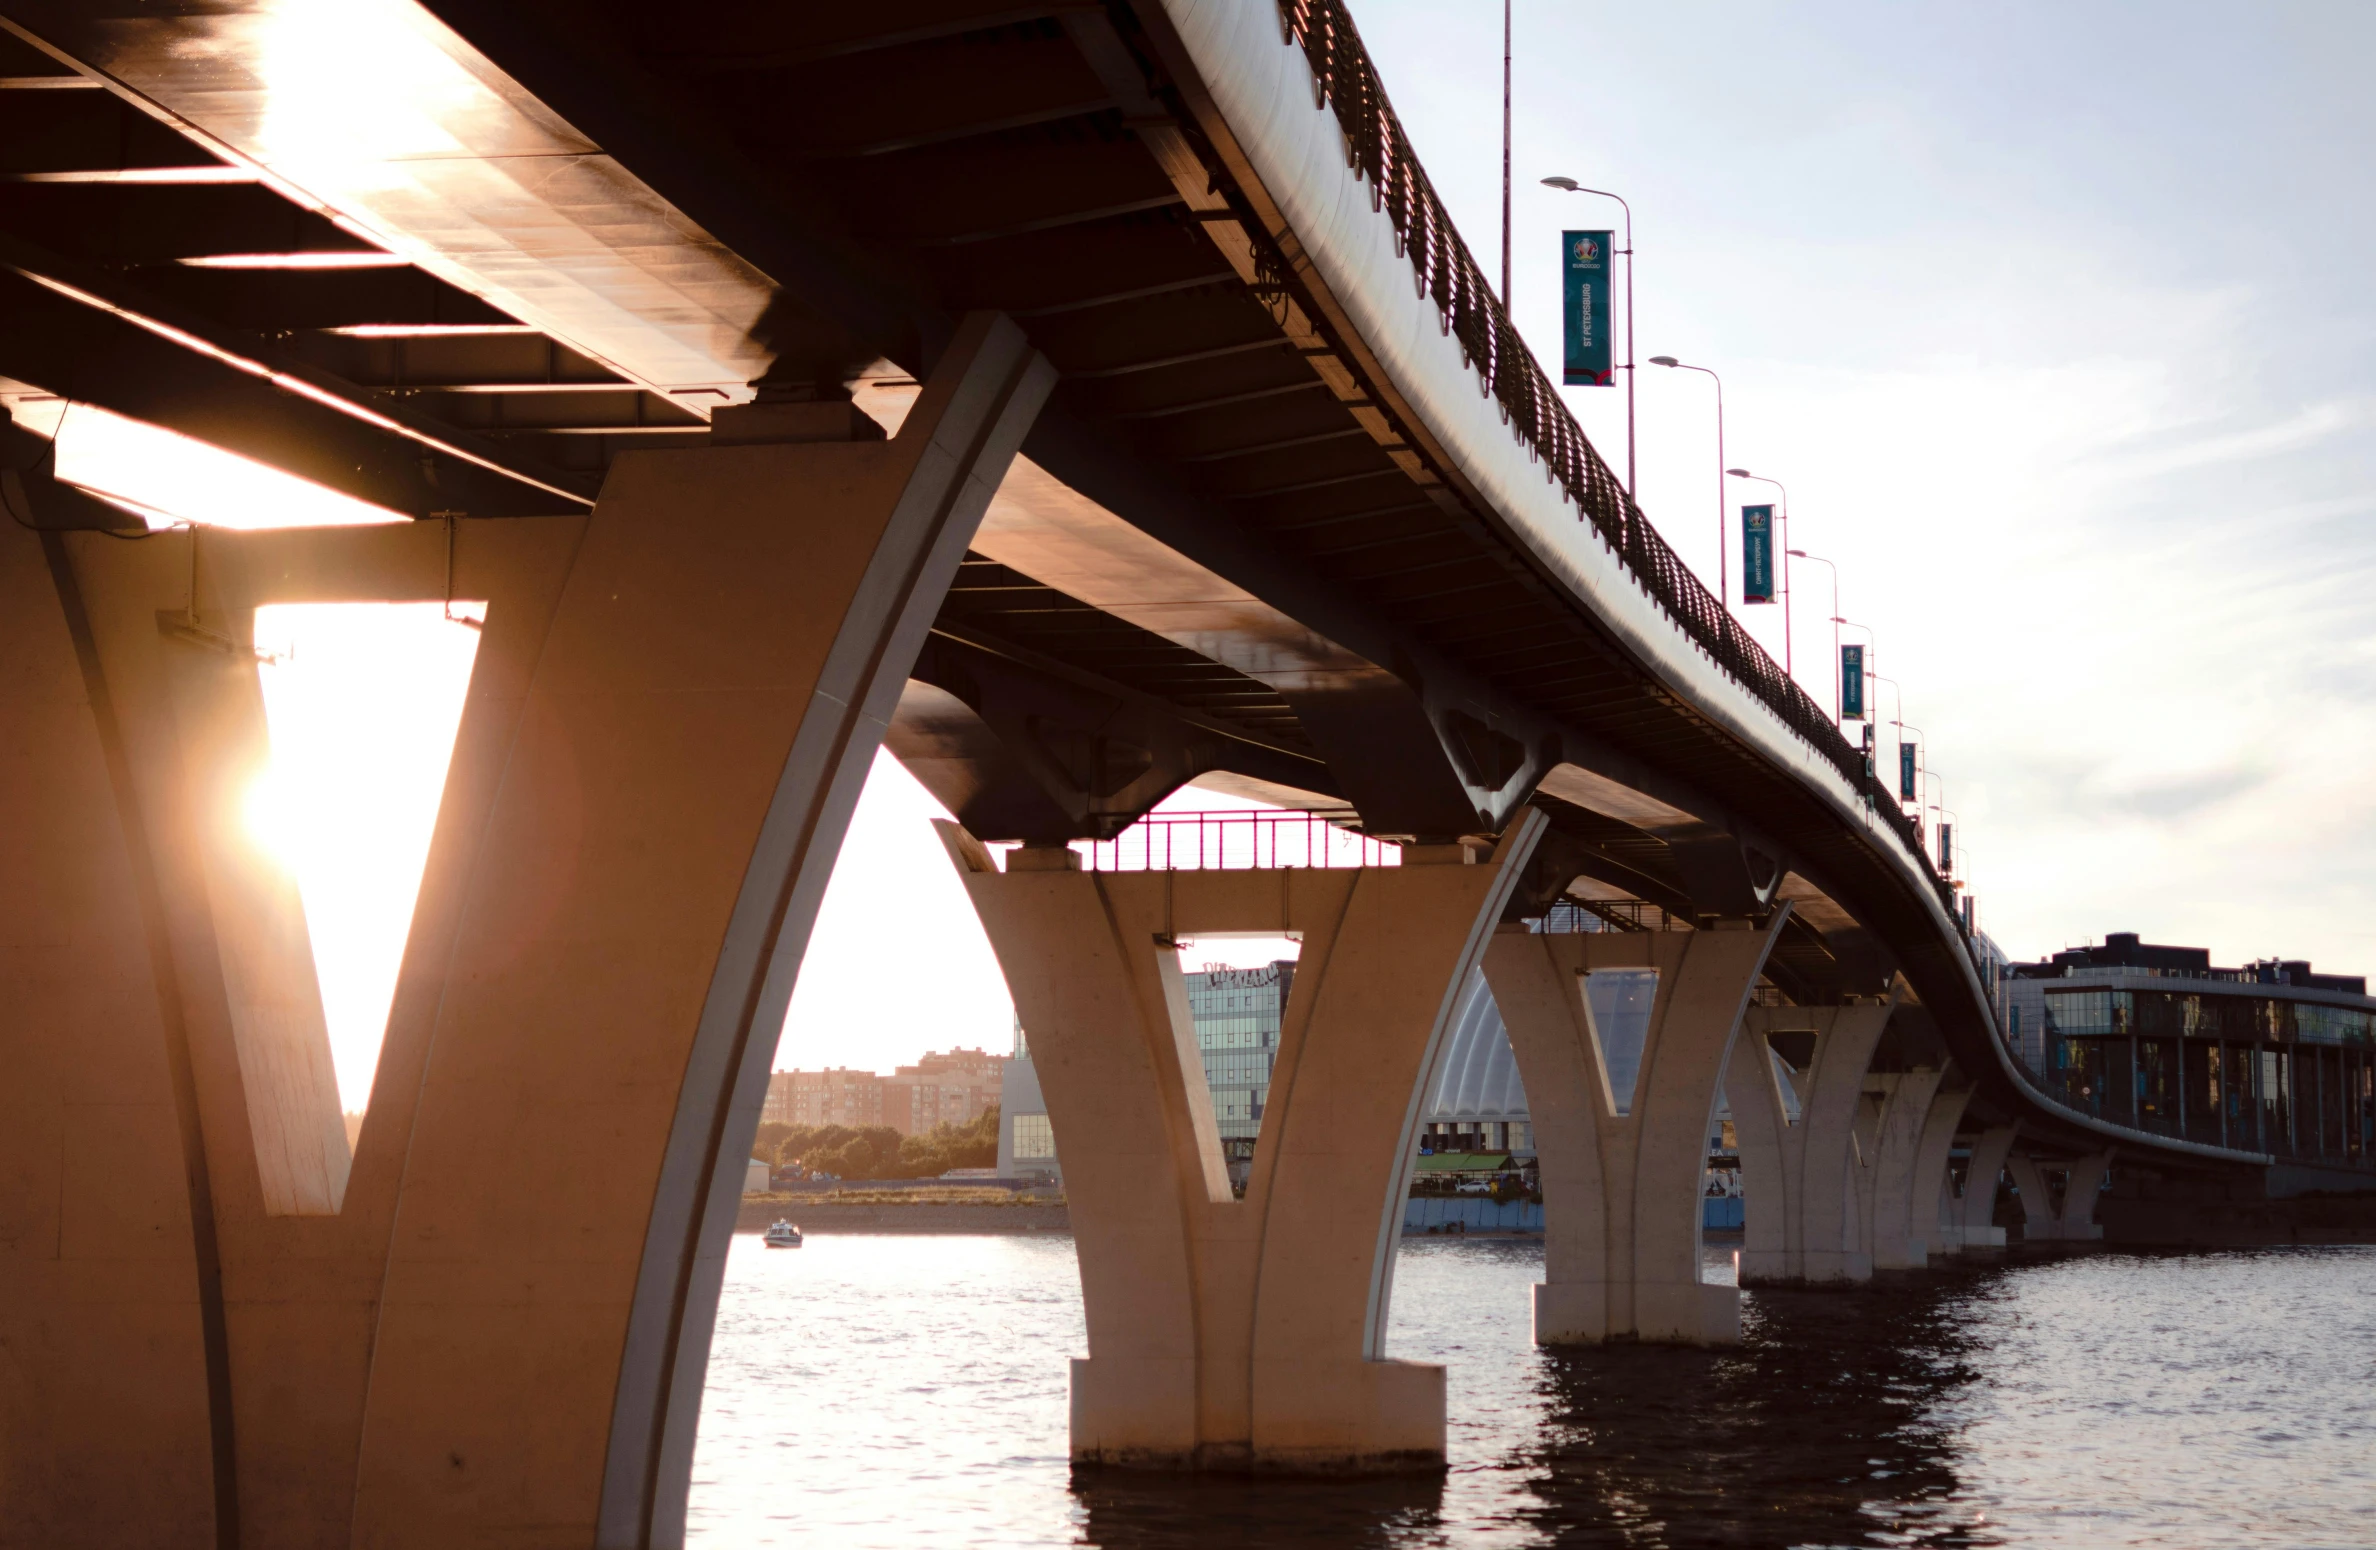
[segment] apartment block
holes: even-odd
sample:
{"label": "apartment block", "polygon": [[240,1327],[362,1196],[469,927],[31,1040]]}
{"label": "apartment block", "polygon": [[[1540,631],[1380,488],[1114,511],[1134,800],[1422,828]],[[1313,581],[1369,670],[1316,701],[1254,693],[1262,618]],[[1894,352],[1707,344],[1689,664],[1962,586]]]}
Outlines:
{"label": "apartment block", "polygon": [[930,1131],[939,1124],[967,1124],[998,1103],[1007,1057],[970,1048],[925,1054],[917,1064],[899,1067],[891,1076],[847,1068],[772,1073],[762,1116],[764,1122],[813,1126],[836,1124],[851,1128],[887,1125],[905,1135]]}

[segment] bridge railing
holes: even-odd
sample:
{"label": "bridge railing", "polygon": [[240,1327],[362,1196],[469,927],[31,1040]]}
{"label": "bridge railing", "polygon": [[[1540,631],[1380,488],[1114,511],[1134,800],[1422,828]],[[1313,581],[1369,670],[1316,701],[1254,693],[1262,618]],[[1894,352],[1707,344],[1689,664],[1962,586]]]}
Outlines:
{"label": "bridge railing", "polygon": [[1515,435],[1548,465],[1566,495],[1652,598],[1720,668],[1760,700],[1841,773],[1918,858],[1949,915],[1960,920],[1952,891],[1924,850],[1919,828],[1832,720],[1745,630],[1663,539],[1598,455],[1515,328],[1459,234],[1412,150],[1342,0],[1278,0],[1284,35],[1302,46],[1314,74],[1321,106],[1334,106],[1352,169],[1370,187],[1372,207],[1388,214],[1423,297],[1434,297],[1447,332],[1458,339],[1467,363],[1479,373]]}
{"label": "bridge railing", "polygon": [[1235,870],[1306,867],[1347,868],[1400,865],[1399,847],[1342,827],[1356,818],[1352,812],[1236,810],[1209,812],[1160,812],[1148,814],[1112,840],[1075,842],[1084,870],[1102,872],[1153,870]]}

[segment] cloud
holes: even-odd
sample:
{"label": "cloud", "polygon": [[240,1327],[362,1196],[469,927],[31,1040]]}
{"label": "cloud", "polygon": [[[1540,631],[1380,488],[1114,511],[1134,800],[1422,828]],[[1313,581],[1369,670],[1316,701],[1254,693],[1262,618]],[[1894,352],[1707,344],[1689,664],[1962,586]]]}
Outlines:
{"label": "cloud", "polygon": [[2219,805],[2261,789],[2272,778],[2267,770],[2235,768],[2190,775],[2169,775],[2142,781],[2103,794],[2102,800],[2107,808],[2165,824],[2193,818]]}
{"label": "cloud", "polygon": [[2205,436],[2199,424],[2157,427],[2152,439],[2177,444],[2130,451],[2115,448],[2089,460],[2092,474],[2108,482],[2152,479],[2174,473],[2221,465],[2256,462],[2289,453],[2297,453],[2337,435],[2363,429],[2376,422],[2376,401],[2357,397],[2314,403],[2276,422]]}

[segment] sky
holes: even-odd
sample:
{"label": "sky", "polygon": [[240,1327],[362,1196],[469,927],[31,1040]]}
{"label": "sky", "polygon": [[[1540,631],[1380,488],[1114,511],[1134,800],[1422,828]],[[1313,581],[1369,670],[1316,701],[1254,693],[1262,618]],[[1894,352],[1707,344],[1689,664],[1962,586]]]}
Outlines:
{"label": "sky", "polygon": [[[1614,205],[1541,187],[1554,173],[1625,194],[1636,212],[1639,355],[1672,354],[1723,374],[1727,461],[1787,482],[1793,545],[1835,562],[1849,638],[1872,643],[1884,715],[1918,728],[1956,823],[1984,928],[2022,959],[2119,931],[2210,949],[2219,963],[2283,954],[2348,974],[2376,971],[2376,486],[2376,309],[2363,274],[2375,242],[2375,6],[2090,3],[1940,6],[1516,0],[1515,314],[1539,356],[1557,364],[1557,233],[1616,225]],[[879,757],[819,919],[776,1064],[888,1069],[929,1049],[1008,1043],[1012,1012],[987,945],[928,823],[938,807],[889,757]],[[1490,0],[1354,0],[1354,12],[1417,151],[1489,275],[1498,269],[1500,14]],[[1640,502],[1689,562],[1712,575],[1718,523],[1767,486],[1720,488],[1708,379],[1643,365],[1639,386]],[[307,884],[345,1093],[364,1088],[400,940],[384,907]],[[296,656],[318,665],[355,652],[424,683],[425,727],[456,708],[468,661],[449,625],[385,615],[375,636]],[[1821,566],[1794,566],[1797,668],[1818,700],[1829,698],[1831,582]],[[1611,464],[1623,467],[1624,392],[1573,388],[1567,398]],[[1199,944],[1192,961],[1264,962],[1285,943]],[[1780,656],[1780,608],[1741,613]],[[407,900],[418,854],[377,864]],[[1186,792],[1174,807],[1234,805]],[[341,907],[377,922],[339,927]]]}
{"label": "sky", "polygon": [[[2364,5],[1667,3],[1650,7],[1515,0],[1513,159],[1516,317],[1539,356],[1556,362],[1558,231],[1617,227],[1614,204],[1541,187],[1548,174],[1624,194],[1635,210],[1639,350],[1716,368],[1725,379],[1726,460],[1788,484],[1792,544],[1837,563],[1842,614],[1869,628],[1887,715],[1923,729],[1967,855],[1983,927],[2021,958],[2124,930],[2210,949],[2220,963],[2283,954],[2346,973],[2375,971],[2376,495],[2376,310],[2364,277],[2376,210],[2367,168],[2376,146],[2376,9]],[[1489,275],[1498,270],[1500,7],[1355,0],[1354,12],[1416,150]],[[1719,516],[1712,393],[1704,376],[1640,367],[1641,504],[1690,562],[1711,574]],[[1828,697],[1830,578],[1798,564],[1797,668],[1813,694]],[[1567,397],[1603,454],[1622,466],[1623,391],[1571,388]],[[1780,656],[1780,609],[1741,610]],[[1734,484],[1733,502],[1773,499],[1768,486]]]}

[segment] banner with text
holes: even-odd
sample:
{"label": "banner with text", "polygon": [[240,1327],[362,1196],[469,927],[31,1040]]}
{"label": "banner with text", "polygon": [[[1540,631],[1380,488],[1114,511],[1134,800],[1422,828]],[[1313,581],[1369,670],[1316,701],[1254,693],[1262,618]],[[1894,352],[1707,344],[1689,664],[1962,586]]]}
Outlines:
{"label": "banner with text", "polygon": [[1899,745],[1899,782],[1901,799],[1911,801],[1917,798],[1917,750],[1915,745],[1901,741]]}
{"label": "banner with text", "polygon": [[1772,533],[1775,507],[1771,504],[1742,506],[1742,541],[1744,602],[1748,604],[1771,604],[1774,600]]}
{"label": "banner with text", "polygon": [[1861,720],[1866,718],[1864,661],[1865,647],[1861,645],[1843,645],[1840,649],[1840,703],[1842,720]]}
{"label": "banner with text", "polygon": [[1564,379],[1565,385],[1614,385],[1613,350],[1610,334],[1610,291],[1612,231],[1568,231],[1563,233]]}

